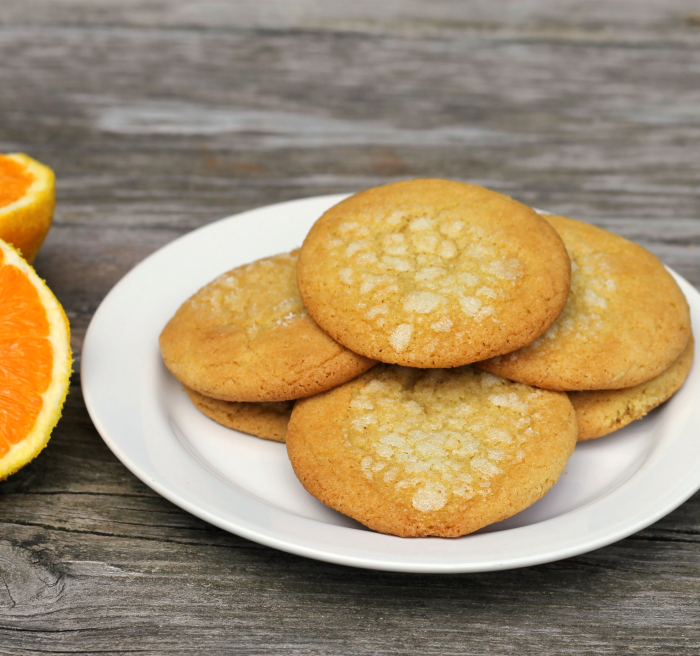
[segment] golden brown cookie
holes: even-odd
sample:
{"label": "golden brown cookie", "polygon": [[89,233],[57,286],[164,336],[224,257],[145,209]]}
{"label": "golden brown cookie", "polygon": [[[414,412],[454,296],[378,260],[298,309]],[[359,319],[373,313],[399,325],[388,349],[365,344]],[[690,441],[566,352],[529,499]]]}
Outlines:
{"label": "golden brown cookie", "polygon": [[206,396],[223,400],[251,402],[292,400],[324,391],[355,377],[375,364],[372,360],[355,354],[334,341],[315,324],[303,306],[296,284],[296,252],[265,258],[225,273],[201,289],[182,305],[160,335],[160,348],[166,366],[182,384]]}
{"label": "golden brown cookie", "polygon": [[574,410],[566,394],[541,390],[502,379],[469,367],[427,370],[381,365],[360,377],[329,392],[296,403],[288,429],[287,450],[296,475],[307,490],[322,502],[375,530],[406,537],[432,536],[453,537],[463,535],[516,514],[543,496],[561,475],[576,443],[577,428]]}
{"label": "golden brown cookie", "polygon": [[571,293],[565,309],[550,329],[533,343],[513,353],[482,362],[478,366],[497,375],[551,390],[592,390],[615,389],[637,385],[658,375],[676,359],[687,344],[690,334],[690,315],[686,299],[672,276],[655,256],[640,246],[600,228],[565,217],[546,216],[564,240],[572,261]]}
{"label": "golden brown cookie", "polygon": [[694,357],[694,341],[692,337],[681,354],[665,371],[650,380],[633,387],[615,390],[568,392],[569,397],[575,409],[579,428],[578,441],[584,441],[606,435],[642,417],[668,399],[680,388],[690,372]]}
{"label": "golden brown cookie", "polygon": [[570,263],[562,242],[550,225],[531,209],[506,196],[474,185],[439,179],[417,179],[362,191],[332,208],[314,224],[300,251],[297,283],[310,314],[325,331],[353,351],[384,362],[420,367],[453,367],[507,352],[528,344],[549,327],[564,307],[569,289]]}
{"label": "golden brown cookie", "polygon": [[288,423],[295,401],[269,402],[231,402],[207,397],[193,390],[184,388],[193,404],[203,413],[221,425],[262,438],[285,443]]}

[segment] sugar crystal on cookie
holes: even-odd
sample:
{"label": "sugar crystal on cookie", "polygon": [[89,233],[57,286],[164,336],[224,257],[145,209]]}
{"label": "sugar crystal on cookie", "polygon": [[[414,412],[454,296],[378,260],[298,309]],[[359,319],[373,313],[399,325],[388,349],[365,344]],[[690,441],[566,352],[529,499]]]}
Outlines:
{"label": "sugar crystal on cookie", "polygon": [[[476,493],[464,483],[476,483],[482,494],[486,494],[492,478],[501,473],[500,463],[506,463],[514,459],[514,454],[505,450],[503,446],[524,441],[523,428],[529,427],[530,419],[522,414],[538,396],[525,386],[517,386],[490,375],[467,370],[458,373],[438,371],[423,375],[407,370],[394,376],[386,374],[384,388],[378,388],[376,384],[359,389],[353,394],[348,414],[348,442],[363,452],[363,472],[373,481],[375,473],[387,467],[392,471],[391,479],[380,478],[383,485],[389,482],[412,491],[412,504],[418,509],[435,509],[446,504],[454,493],[462,499]],[[404,403],[381,403],[383,396],[392,397],[399,389],[403,390]],[[365,430],[371,425],[378,438],[369,438]],[[485,396],[479,390],[505,389]],[[464,416],[470,416],[468,432],[464,430]],[[370,403],[374,412],[367,413],[365,409]],[[498,407],[499,413],[490,412],[490,407]],[[463,430],[453,430],[455,424]]]}

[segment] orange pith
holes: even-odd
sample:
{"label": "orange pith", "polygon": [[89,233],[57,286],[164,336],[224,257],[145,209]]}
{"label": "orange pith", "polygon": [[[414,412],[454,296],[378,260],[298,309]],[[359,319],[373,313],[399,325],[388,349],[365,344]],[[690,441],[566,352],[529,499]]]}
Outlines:
{"label": "orange pith", "polygon": [[0,207],[6,206],[24,197],[34,178],[21,164],[10,159],[0,154]]}
{"label": "orange pith", "polygon": [[49,338],[50,328],[46,312],[36,288],[18,268],[4,262],[4,253],[0,252],[0,457],[9,452],[11,446],[22,441],[34,426],[43,404],[42,396],[51,383],[53,364],[53,348]]}

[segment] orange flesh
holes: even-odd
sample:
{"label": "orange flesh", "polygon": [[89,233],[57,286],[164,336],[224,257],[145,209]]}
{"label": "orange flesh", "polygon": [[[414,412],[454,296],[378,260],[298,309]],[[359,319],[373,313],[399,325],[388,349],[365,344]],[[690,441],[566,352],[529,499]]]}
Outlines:
{"label": "orange flesh", "polygon": [[20,164],[0,154],[0,207],[4,207],[24,197],[27,190],[33,181],[33,176]]}
{"label": "orange flesh", "polygon": [[27,436],[33,427],[43,404],[42,395],[50,385],[53,366],[53,348],[49,339],[50,329],[45,310],[41,303],[37,290],[17,267],[4,264],[4,255],[0,250],[0,458],[10,450],[11,445],[18,444]]}

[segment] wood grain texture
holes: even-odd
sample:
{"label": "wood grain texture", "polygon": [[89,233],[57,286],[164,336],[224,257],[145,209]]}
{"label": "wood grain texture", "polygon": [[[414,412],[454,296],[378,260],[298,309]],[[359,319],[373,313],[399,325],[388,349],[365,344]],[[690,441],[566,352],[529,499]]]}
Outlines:
{"label": "wood grain texture", "polygon": [[[700,10],[696,0],[478,2],[256,1],[195,3],[182,0],[6,0],[0,4],[0,152],[24,151],[53,167],[58,178],[58,207],[54,226],[35,264],[68,311],[78,362],[87,323],[110,288],[139,261],[174,238],[218,218],[269,203],[325,193],[350,192],[381,183],[423,175],[450,177],[484,184],[538,207],[590,221],[643,244],[699,287],[700,283],[700,29],[688,16]],[[700,498],[698,494],[653,526],[613,545],[579,557],[527,569],[476,575],[411,575],[363,571],[302,559],[227,534],[178,509],[132,476],[107,449],[86,413],[77,372],[63,417],[42,456],[0,485],[0,654],[436,654],[696,654],[700,652]]]}

